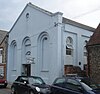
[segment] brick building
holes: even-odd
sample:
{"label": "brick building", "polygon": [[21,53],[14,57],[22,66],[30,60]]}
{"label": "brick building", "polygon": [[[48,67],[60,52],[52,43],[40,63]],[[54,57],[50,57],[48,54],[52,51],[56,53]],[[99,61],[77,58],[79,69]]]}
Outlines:
{"label": "brick building", "polygon": [[89,76],[95,80],[96,82],[100,84],[100,23],[97,28],[91,37],[87,45],[88,57],[88,72]]}
{"label": "brick building", "polygon": [[4,76],[4,79],[6,79],[6,73],[8,72],[6,72],[7,58],[7,44],[8,40],[7,42],[8,38],[7,35],[7,31],[0,30],[0,75]]}

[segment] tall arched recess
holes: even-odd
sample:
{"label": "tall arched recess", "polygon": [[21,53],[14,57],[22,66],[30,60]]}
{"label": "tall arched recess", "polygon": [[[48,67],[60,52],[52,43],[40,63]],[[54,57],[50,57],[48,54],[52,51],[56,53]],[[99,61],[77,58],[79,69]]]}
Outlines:
{"label": "tall arched recess", "polygon": [[50,59],[49,61],[50,54],[49,50],[50,52],[49,47],[50,49],[49,44],[49,39],[50,41],[49,36],[47,32],[43,32],[39,35],[38,40],[38,60],[40,67],[41,70],[39,71],[45,72],[49,72],[49,63]]}
{"label": "tall arched recess", "polygon": [[22,44],[22,54],[21,52],[22,56],[22,66],[21,75],[30,76],[31,74],[31,65],[28,61],[29,58],[31,58],[31,42],[29,37],[28,36],[24,38]]}
{"label": "tall arched recess", "polygon": [[11,70],[16,70],[17,60],[17,44],[15,40],[14,39],[11,43],[10,47],[11,49],[11,53],[10,54],[12,58],[11,60],[11,64],[13,69]]}

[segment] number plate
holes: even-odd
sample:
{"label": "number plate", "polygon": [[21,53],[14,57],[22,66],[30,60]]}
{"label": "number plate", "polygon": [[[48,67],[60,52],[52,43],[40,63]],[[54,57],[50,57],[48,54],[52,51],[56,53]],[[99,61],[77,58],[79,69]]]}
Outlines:
{"label": "number plate", "polygon": [[4,83],[0,83],[0,85],[4,85]]}

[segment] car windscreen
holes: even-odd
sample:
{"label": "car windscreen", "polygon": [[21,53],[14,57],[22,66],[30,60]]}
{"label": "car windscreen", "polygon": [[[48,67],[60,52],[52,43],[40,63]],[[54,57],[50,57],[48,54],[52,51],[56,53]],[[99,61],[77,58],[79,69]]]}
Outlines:
{"label": "car windscreen", "polygon": [[65,82],[67,80],[64,78],[58,78],[52,83],[55,84],[60,84]]}
{"label": "car windscreen", "polygon": [[41,78],[37,77],[33,78],[35,77],[30,77],[29,79],[29,83],[32,84],[45,84],[43,80]]}
{"label": "car windscreen", "polygon": [[92,90],[100,88],[96,85],[98,84],[94,84],[96,83],[91,79],[81,79],[80,82],[86,90]]}

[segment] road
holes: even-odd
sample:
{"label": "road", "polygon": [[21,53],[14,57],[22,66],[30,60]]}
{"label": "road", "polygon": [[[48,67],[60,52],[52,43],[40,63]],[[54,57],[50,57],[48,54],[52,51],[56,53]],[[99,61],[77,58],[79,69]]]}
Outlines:
{"label": "road", "polygon": [[8,88],[0,88],[0,94],[11,94],[11,90]]}

